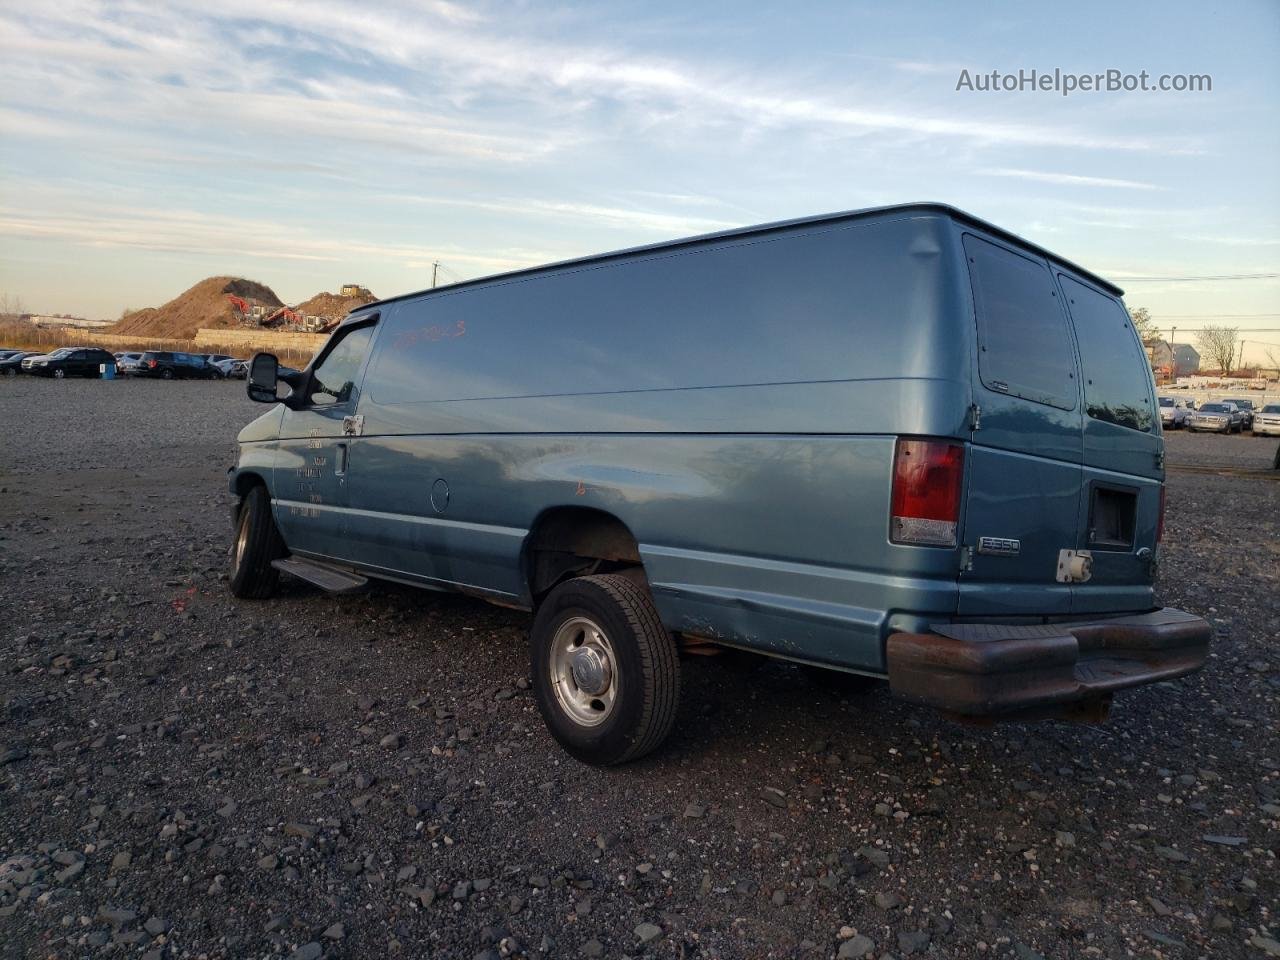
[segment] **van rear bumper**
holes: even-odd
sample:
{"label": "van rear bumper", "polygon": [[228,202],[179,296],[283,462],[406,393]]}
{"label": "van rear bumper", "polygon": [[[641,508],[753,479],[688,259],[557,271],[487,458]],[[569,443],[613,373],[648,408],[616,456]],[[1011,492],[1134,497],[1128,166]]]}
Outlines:
{"label": "van rear bumper", "polygon": [[1206,620],[1176,609],[1166,608],[1144,614],[1064,623],[1015,625],[971,623],[937,624],[927,633],[894,633],[887,640],[886,658],[890,689],[896,696],[971,718],[1086,716],[1089,706],[1106,708],[1114,691],[1187,675],[1201,668],[1207,657],[1212,628]]}

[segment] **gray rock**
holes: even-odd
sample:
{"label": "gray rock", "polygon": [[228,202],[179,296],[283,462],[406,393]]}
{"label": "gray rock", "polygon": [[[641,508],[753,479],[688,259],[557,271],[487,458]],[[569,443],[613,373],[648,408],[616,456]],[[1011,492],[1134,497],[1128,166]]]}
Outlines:
{"label": "gray rock", "polygon": [[641,944],[647,944],[660,937],[663,933],[662,928],[655,924],[646,922],[638,925],[633,931]]}
{"label": "gray rock", "polygon": [[168,932],[171,926],[167,920],[153,916],[144,923],[144,930],[153,937],[158,937]]}
{"label": "gray rock", "polygon": [[582,944],[580,951],[583,956],[589,958],[599,958],[604,956],[604,945],[597,939],[591,939]]}
{"label": "gray rock", "polygon": [[874,898],[877,907],[883,910],[887,911],[895,909],[902,905],[902,900],[899,894],[893,891],[877,893]]}
{"label": "gray rock", "polygon": [[4,747],[0,745],[0,766],[4,766],[25,759],[29,754],[25,747],[18,745]]}
{"label": "gray rock", "polygon": [[346,936],[345,925],[341,922],[337,922],[325,929],[322,934],[322,938],[336,941],[344,939]]}
{"label": "gray rock", "polygon": [[317,942],[309,942],[299,947],[290,953],[288,960],[318,960],[323,954],[323,947]]}
{"label": "gray rock", "polygon": [[1142,935],[1149,939],[1164,946],[1177,947],[1185,947],[1185,943],[1177,938],[1167,935],[1159,931],[1151,930],[1144,930]]}
{"label": "gray rock", "polygon": [[136,918],[136,912],[125,909],[117,909],[102,907],[97,914],[97,919],[109,924],[114,928],[118,929],[132,923]]}
{"label": "gray rock", "polygon": [[928,946],[930,942],[930,934],[926,931],[917,930],[899,932],[897,938],[899,949],[906,957],[919,952],[923,952]]}
{"label": "gray rock", "polygon": [[379,742],[381,747],[390,750],[397,750],[403,745],[403,736],[399,733],[391,733],[383,737]]}
{"label": "gray rock", "polygon": [[772,806],[782,809],[786,809],[786,796],[784,792],[776,788],[770,787],[765,787],[760,792],[760,798],[765,802]]}
{"label": "gray rock", "polygon": [[859,960],[871,954],[875,947],[874,941],[864,935],[858,934],[847,940],[841,944],[837,954],[838,960]]}
{"label": "gray rock", "polygon": [[81,874],[85,867],[85,860],[80,860],[75,862],[55,874],[55,878],[59,884],[64,884],[68,882]]}

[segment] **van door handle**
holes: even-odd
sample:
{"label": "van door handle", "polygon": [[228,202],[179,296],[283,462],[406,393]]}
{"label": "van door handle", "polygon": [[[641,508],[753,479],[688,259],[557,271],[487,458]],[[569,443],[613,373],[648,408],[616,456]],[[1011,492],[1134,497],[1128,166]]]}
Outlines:
{"label": "van door handle", "polygon": [[342,477],[346,475],[348,464],[348,443],[338,443],[336,449],[335,476]]}

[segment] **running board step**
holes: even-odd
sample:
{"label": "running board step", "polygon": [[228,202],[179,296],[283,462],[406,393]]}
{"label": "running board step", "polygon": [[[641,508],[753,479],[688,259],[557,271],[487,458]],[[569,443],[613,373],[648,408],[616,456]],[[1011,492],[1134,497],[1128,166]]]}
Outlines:
{"label": "running board step", "polygon": [[314,561],[293,557],[273,560],[272,565],[275,569],[292,575],[316,586],[330,593],[339,594],[353,592],[367,586],[368,579],[353,572],[333,567]]}

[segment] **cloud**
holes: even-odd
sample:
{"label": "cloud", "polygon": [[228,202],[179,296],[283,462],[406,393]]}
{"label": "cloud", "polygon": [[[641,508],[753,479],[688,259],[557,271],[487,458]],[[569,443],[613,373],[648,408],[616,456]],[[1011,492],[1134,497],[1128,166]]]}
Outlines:
{"label": "cloud", "polygon": [[251,258],[260,260],[346,263],[368,259],[412,265],[439,259],[476,268],[476,272],[497,272],[540,264],[563,258],[557,253],[516,248],[476,250],[445,243],[375,242],[351,236],[336,237],[293,224],[235,215],[213,215],[202,211],[152,208],[127,204],[83,203],[76,209],[55,214],[37,213],[0,204],[0,235],[65,241],[88,246]]}
{"label": "cloud", "polygon": [[1168,188],[1145,182],[1130,180],[1011,168],[998,168],[976,171],[982,175],[1023,179],[1054,184],[1094,187],[1162,191]]}
{"label": "cloud", "polygon": [[585,221],[607,227],[642,230],[669,236],[679,236],[718,231],[744,225],[740,222],[591,204],[533,199],[499,198],[491,200],[406,194],[384,195],[380,199],[436,206],[460,207],[502,214],[511,214],[572,221]]}
{"label": "cloud", "polygon": [[[445,3],[360,7],[320,0],[300,4],[278,0],[222,0],[212,7],[201,0],[176,0],[161,7],[120,6],[107,15],[95,4],[56,5],[25,16],[9,14],[0,33],[10,34],[4,46],[15,55],[55,56],[75,74],[109,68],[131,94],[99,97],[98,107],[107,114],[137,115],[158,99],[146,89],[164,76],[182,76],[186,93],[203,95],[202,109],[222,98],[242,105],[250,120],[269,123],[279,135],[317,136],[325,125],[379,143],[502,160],[542,156],[601,131],[578,128],[569,138],[550,135],[548,123],[524,123],[518,138],[483,131],[477,114],[441,110],[495,99],[528,104],[561,131],[575,126],[575,118],[594,107],[619,107],[616,123],[640,127],[659,119],[686,127],[737,126],[741,134],[789,127],[821,136],[939,137],[991,145],[1045,146],[1081,150],[1181,152],[1186,145],[1031,122],[937,114],[885,96],[860,95],[863,102],[795,95],[796,78],[748,76],[714,65],[632,54],[628,50],[511,36],[466,8]],[[300,50],[329,50],[334,56],[313,58],[312,75],[298,76],[289,59]],[[397,67],[395,78],[368,84],[357,73],[371,63]],[[237,112],[223,105],[214,111],[215,118],[228,118]],[[901,70],[923,69],[926,64],[898,61]],[[255,45],[252,56],[240,47],[241,39]],[[57,70],[45,79],[58,84]]]}
{"label": "cloud", "polygon": [[1280,246],[1280,238],[1261,238],[1241,236],[1180,235],[1176,239],[1200,243],[1206,243],[1219,245],[1245,247],[1270,246]]}

